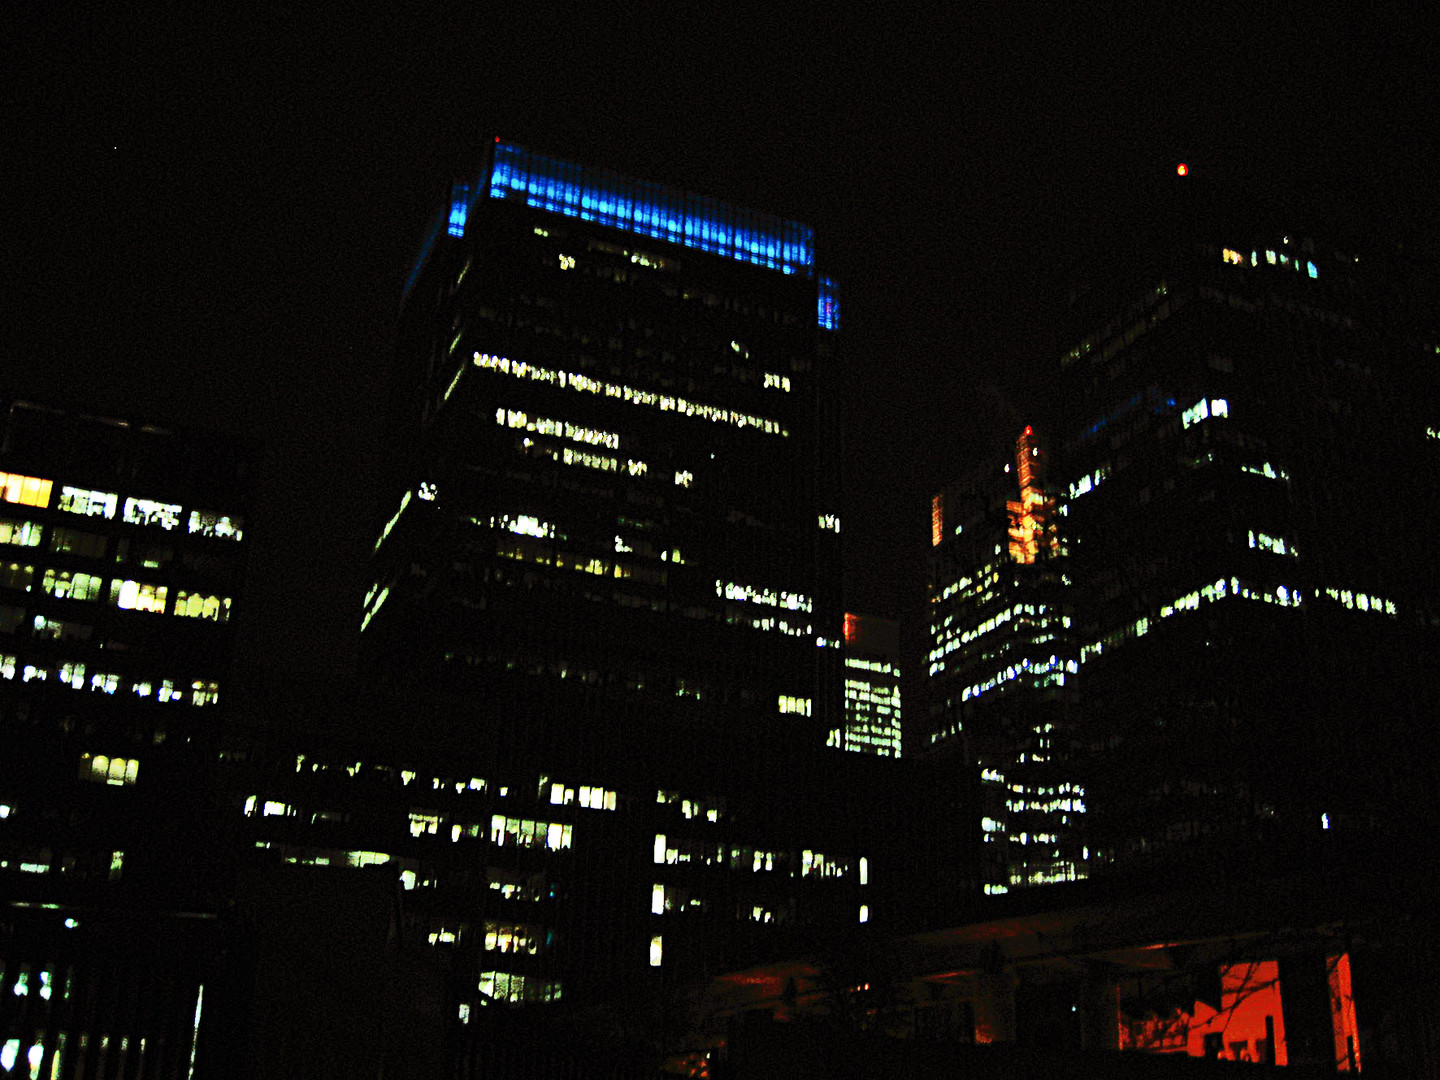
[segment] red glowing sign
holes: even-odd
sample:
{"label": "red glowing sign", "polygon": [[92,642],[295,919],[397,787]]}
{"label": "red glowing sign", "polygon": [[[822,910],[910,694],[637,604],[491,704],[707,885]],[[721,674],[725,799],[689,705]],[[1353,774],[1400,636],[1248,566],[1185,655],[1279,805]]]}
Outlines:
{"label": "red glowing sign", "polygon": [[1188,175],[1189,169],[1188,165],[1182,162],[1178,164],[1176,169],[1177,175],[1183,177]]}

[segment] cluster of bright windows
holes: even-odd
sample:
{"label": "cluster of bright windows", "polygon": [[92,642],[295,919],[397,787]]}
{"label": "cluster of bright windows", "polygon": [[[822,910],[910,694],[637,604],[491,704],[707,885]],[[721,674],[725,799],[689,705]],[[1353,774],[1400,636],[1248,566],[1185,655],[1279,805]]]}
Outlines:
{"label": "cluster of bright windows", "polygon": [[682,398],[595,379],[582,374],[547,368],[476,351],[473,357],[474,365],[483,369],[495,371],[523,380],[539,381],[565,389],[591,394],[643,406],[743,428],[753,427],[766,433],[787,436],[788,432],[779,421],[718,406],[695,402]]}
{"label": "cluster of bright windows", "polygon": [[571,848],[573,827],[569,824],[553,823],[495,815],[491,818],[490,841],[498,846],[508,845],[529,848],[546,848],[552,851]]}
{"label": "cluster of bright windows", "polygon": [[554,933],[532,925],[494,920],[485,920],[484,950],[533,955],[539,952],[542,946],[553,942]]}
{"label": "cluster of bright windows", "polygon": [[191,509],[188,522],[188,533],[196,535],[238,541],[243,539],[243,519],[237,516],[230,516],[214,511]]}
{"label": "cluster of bright windows", "polygon": [[0,519],[0,544],[9,544],[19,546],[39,546],[41,533],[41,527],[38,523],[21,520]]}
{"label": "cluster of bright windows", "polygon": [[618,792],[598,786],[582,785],[577,788],[569,787],[557,782],[548,782],[548,778],[542,776],[540,784],[542,798],[546,796],[548,787],[548,802],[553,805],[570,805],[578,802],[580,806],[591,809],[615,811],[617,807]]}
{"label": "cluster of bright windows", "polygon": [[[1158,618],[1165,618],[1188,611],[1198,610],[1202,604],[1212,603],[1230,596],[1288,607],[1301,606],[1302,596],[1300,590],[1282,584],[1267,588],[1254,588],[1237,578],[1218,579],[1186,594],[1159,609]],[[1143,636],[1151,629],[1152,618],[1143,616],[1081,648],[1080,659],[1082,664],[1128,639]]]}
{"label": "cluster of bright windows", "polygon": [[785,610],[813,612],[813,602],[803,594],[754,587],[717,579],[715,583],[716,595],[729,600],[743,601],[780,608]]}
{"label": "cluster of bright windows", "polygon": [[840,516],[833,514],[820,514],[818,517],[818,526],[823,530],[831,531],[838,534],[841,530],[841,525]]}
{"label": "cluster of bright windows", "polygon": [[1298,552],[1293,543],[1289,543],[1282,537],[1272,536],[1263,532],[1248,530],[1248,539],[1250,548],[1285,556],[1298,557]]}
{"label": "cluster of bright windows", "polygon": [[854,669],[873,672],[879,674],[899,676],[899,668],[887,661],[874,661],[851,657],[847,657],[844,662],[846,666]]}
{"label": "cluster of bright windows", "polygon": [[820,877],[842,877],[850,871],[850,860],[838,859],[813,850],[806,849],[801,852],[801,877],[807,877],[813,875]]}
{"label": "cluster of bright windows", "polygon": [[[113,672],[90,672],[88,682],[86,665],[79,661],[66,661],[57,665],[42,663],[22,664],[14,654],[0,654],[0,679],[12,680],[19,676],[22,682],[47,682],[53,674],[60,685],[82,690],[87,686],[91,690],[113,695],[125,682],[122,676]],[[196,707],[218,703],[219,683],[213,680],[192,680],[188,683],[173,679],[137,679],[129,682],[129,690],[142,699],[153,698],[161,703],[185,701]]]}
{"label": "cluster of bright windows", "polygon": [[1278,252],[1274,250],[1254,251],[1248,254],[1233,249],[1225,248],[1221,252],[1222,261],[1228,264],[1248,267],[1262,265],[1262,253],[1264,264],[1273,266],[1292,267],[1298,272],[1305,272],[1310,279],[1318,278],[1318,268],[1314,262],[1293,257],[1282,251]]}
{"label": "cluster of bright windows", "polygon": [[975,700],[988,691],[1023,677],[1032,685],[1038,688],[1064,685],[1066,672],[1075,673],[1075,661],[1065,661],[1052,654],[1048,659],[1037,661],[1026,658],[997,672],[989,678],[966,687],[962,692],[961,701]]}
{"label": "cluster of bright windows", "polygon": [[763,375],[763,388],[768,389],[778,389],[788,393],[791,388],[790,378],[781,374],[766,372]]}
{"label": "cluster of bright windows", "polygon": [[1089,492],[1100,485],[1110,474],[1111,468],[1107,465],[1102,465],[1089,474],[1074,482],[1070,486],[1068,497],[1073,500]]}
{"label": "cluster of bright windows", "polygon": [[118,503],[118,494],[115,493],[64,486],[58,505],[59,509],[83,516],[100,516],[108,519],[114,517]]}
{"label": "cluster of bright windows", "polygon": [[[667,834],[656,834],[653,849],[653,859],[656,864],[673,865],[693,862],[708,865],[724,865],[727,860],[727,850],[723,844],[702,841],[684,838],[675,838],[673,842],[667,841]],[[740,855],[740,849],[736,849],[735,856]]]}
{"label": "cluster of bright windows", "polygon": [[1228,401],[1224,399],[1202,399],[1182,412],[1182,426],[1186,429],[1206,419],[1213,417],[1228,417]]}
{"label": "cluster of bright windows", "polygon": [[187,592],[182,590],[177,593],[173,614],[177,616],[203,619],[220,623],[227,623],[232,603],[231,598],[222,596]]}
{"label": "cluster of bright windows", "polygon": [[46,568],[42,577],[42,588],[45,593],[58,599],[68,599],[84,601],[90,601],[98,598],[104,581],[102,577],[78,571],[59,570]]}
{"label": "cluster of bright windows", "polygon": [[552,539],[556,537],[556,529],[554,524],[529,515],[501,515],[490,519],[490,527],[503,529],[518,535],[535,537],[541,539]]}
{"label": "cluster of bright windows", "polygon": [[811,716],[812,704],[811,698],[786,695],[778,695],[778,711],[783,714],[792,713],[804,716]]}
{"label": "cluster of bright windows", "polygon": [[603,446],[612,449],[619,449],[620,437],[617,433],[581,426],[565,421],[530,415],[520,411],[497,408],[496,413],[496,422],[503,426],[555,437],[561,437],[591,445]]}
{"label": "cluster of bright windows", "polygon": [[659,790],[657,794],[657,804],[679,806],[684,816],[687,820],[703,817],[710,823],[718,822],[725,812],[725,800],[717,796],[705,796],[687,797],[673,791]]}
{"label": "cluster of bright windows", "polygon": [[1397,615],[1397,608],[1393,601],[1364,593],[1327,587],[1323,590],[1323,594],[1350,609],[1385,614],[1393,617]]}
{"label": "cluster of bright windows", "polygon": [[131,758],[111,757],[101,754],[92,754],[87,752],[81,755],[79,762],[78,779],[114,786],[133,786],[138,780],[138,760]]}
{"label": "cluster of bright windows", "polygon": [[153,500],[130,497],[125,500],[122,518],[127,523],[141,525],[156,525],[166,530],[171,530],[179,526],[182,507],[177,504],[168,504]]}
{"label": "cluster of bright windows", "polygon": [[1289,480],[1289,475],[1285,470],[1277,468],[1267,461],[1259,465],[1243,464],[1240,467],[1243,472],[1250,474],[1262,476],[1269,479]]}
{"label": "cluster of bright windows", "polygon": [[116,578],[111,580],[110,595],[110,604],[122,609],[158,613],[163,613],[166,605],[168,590],[167,586],[133,580]]}
{"label": "cluster of bright windows", "polygon": [[4,472],[0,472],[0,498],[9,503],[42,507],[48,507],[52,492],[53,480]]}
{"label": "cluster of bright windows", "polygon": [[522,975],[499,971],[485,971],[480,974],[478,985],[479,993],[490,1000],[516,1004],[528,1002],[551,1002],[560,1000],[562,995],[562,985],[560,981],[541,979],[533,975]]}

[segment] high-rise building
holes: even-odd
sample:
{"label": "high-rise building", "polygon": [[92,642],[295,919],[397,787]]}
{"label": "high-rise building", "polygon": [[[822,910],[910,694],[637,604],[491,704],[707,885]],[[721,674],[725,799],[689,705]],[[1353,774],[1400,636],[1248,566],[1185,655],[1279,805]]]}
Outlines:
{"label": "high-rise building", "polygon": [[207,987],[213,1001],[221,966],[217,919],[225,886],[211,801],[221,695],[227,692],[232,615],[242,579],[249,454],[229,441],[19,401],[6,401],[0,454],[0,779],[0,893],[6,898],[0,940],[0,1062],[34,1076],[191,1075]]}
{"label": "high-rise building", "polygon": [[1427,556],[1437,488],[1435,329],[1422,266],[1401,247],[1343,228],[1343,218],[1293,205],[1228,204],[1182,179],[1155,226],[1115,240],[1101,261],[1075,276],[1069,339],[1059,359],[1051,486],[1060,505],[1078,673],[1072,677],[1078,721],[1061,749],[1086,793],[1088,847],[1100,867],[1210,858],[1209,866],[1231,865],[1241,851],[1291,851],[1314,845],[1326,832],[1365,830],[1381,835],[1414,826],[1398,808],[1426,788],[1433,767],[1412,749],[1424,742],[1422,704],[1435,693],[1436,578]]}
{"label": "high-rise building", "polygon": [[872,849],[845,823],[865,784],[827,795],[838,766],[826,734],[843,723],[835,391],[835,288],[818,274],[812,230],[795,222],[494,141],[476,179],[455,185],[406,288],[370,589],[356,620],[378,717],[352,749],[339,740],[300,746],[244,804],[272,850],[303,864],[385,862],[402,877],[408,919],[439,949],[456,951],[455,1007],[462,1020],[495,1003],[564,1002],[604,1006],[622,981],[632,994],[767,951],[780,937],[869,922]]}
{"label": "high-rise building", "polygon": [[975,844],[970,847],[985,893],[1004,893],[1015,887],[1072,880],[1085,875],[1083,844],[1077,838],[1078,823],[1085,810],[1083,790],[1066,768],[1067,734],[1073,718],[1066,687],[1073,687],[1077,665],[1072,642],[1059,507],[1047,481],[1047,458],[1033,429],[1028,426],[1018,435],[1010,461],[977,468],[932,498],[929,602],[931,709],[924,750],[954,758],[955,767],[975,773],[970,806]]}
{"label": "high-rise building", "polygon": [[900,757],[902,748],[902,726],[899,659],[900,649],[899,622],[878,617],[846,613],[844,619],[844,724],[830,732],[828,743],[846,750],[884,757]]}

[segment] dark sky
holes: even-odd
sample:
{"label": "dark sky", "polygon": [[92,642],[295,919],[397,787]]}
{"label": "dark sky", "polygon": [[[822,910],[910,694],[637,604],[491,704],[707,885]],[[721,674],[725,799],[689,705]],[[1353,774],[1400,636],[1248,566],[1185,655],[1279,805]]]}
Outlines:
{"label": "dark sky", "polygon": [[1026,388],[1051,370],[1058,266],[1069,243],[1098,222],[1142,211],[1143,192],[1181,161],[1240,185],[1306,184],[1357,195],[1433,234],[1434,54],[1414,24],[1358,13],[1337,17],[1254,5],[1088,5],[1084,18],[1058,17],[1059,5],[877,5],[859,17],[834,6],[792,6],[760,19],[546,13],[545,5],[313,5],[316,14],[202,8],[147,15],[56,3],[6,35],[0,209],[5,239],[0,387],[93,411],[242,433],[265,446],[252,525],[252,580],[240,646],[246,660],[331,675],[343,670],[360,609],[358,567],[369,529],[381,390],[403,274],[452,173],[472,170],[477,144],[491,133],[555,153],[801,218],[816,225],[821,261],[842,284],[848,608],[906,618],[920,609],[927,497],[980,454],[996,455],[1030,415]]}

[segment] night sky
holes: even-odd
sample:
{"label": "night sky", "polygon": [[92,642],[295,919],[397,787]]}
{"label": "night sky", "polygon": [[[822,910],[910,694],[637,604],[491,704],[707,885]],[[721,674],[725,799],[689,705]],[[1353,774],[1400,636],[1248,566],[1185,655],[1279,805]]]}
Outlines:
{"label": "night sky", "polygon": [[424,227],[454,175],[473,172],[479,142],[493,134],[552,153],[796,217],[815,225],[821,266],[841,283],[845,377],[847,608],[919,622],[929,495],[979,457],[999,455],[1033,411],[1027,387],[1046,378],[1059,354],[1052,315],[1063,301],[1057,272],[1069,245],[1106,220],[1144,212],[1144,192],[1185,159],[1198,174],[1264,190],[1300,185],[1359,200],[1433,238],[1434,119],[1440,112],[1432,49],[1409,22],[1258,11],[1266,5],[1089,5],[1083,21],[1046,15],[1060,5],[875,6],[858,18],[834,6],[796,6],[762,19],[548,14],[542,5],[451,5],[444,15],[419,5],[315,5],[316,14],[200,9],[144,17],[57,3],[7,33],[1,206],[4,241],[0,389],[88,411],[241,434],[263,446],[250,522],[251,578],[238,633],[245,664],[336,676],[347,668],[360,613],[362,556],[370,541],[381,397],[401,286]]}

